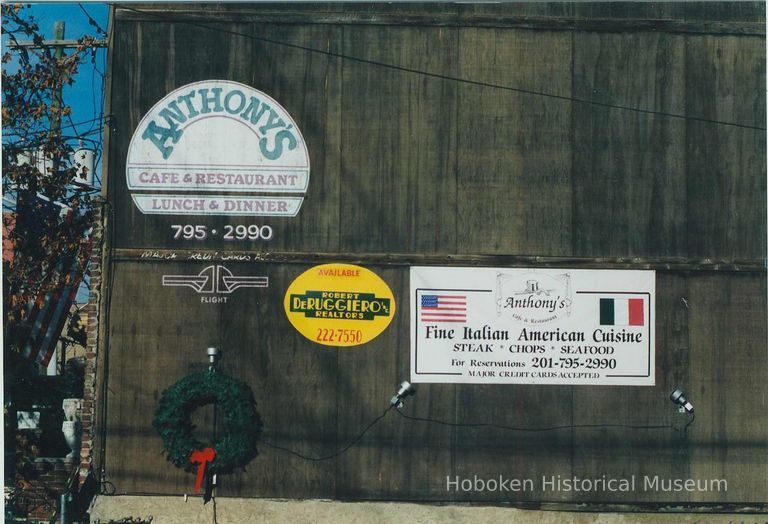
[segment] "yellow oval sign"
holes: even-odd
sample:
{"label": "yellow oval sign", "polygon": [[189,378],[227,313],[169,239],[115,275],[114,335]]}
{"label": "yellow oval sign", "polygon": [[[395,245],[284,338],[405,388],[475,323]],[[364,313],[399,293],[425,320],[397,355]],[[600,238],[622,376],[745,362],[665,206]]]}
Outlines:
{"label": "yellow oval sign", "polygon": [[387,328],[395,313],[395,300],[390,288],[378,275],[367,269],[356,265],[335,263],[316,266],[304,272],[293,281],[286,292],[284,303],[285,312],[292,325],[305,337],[314,342],[328,346],[346,347],[359,345],[371,341]]}

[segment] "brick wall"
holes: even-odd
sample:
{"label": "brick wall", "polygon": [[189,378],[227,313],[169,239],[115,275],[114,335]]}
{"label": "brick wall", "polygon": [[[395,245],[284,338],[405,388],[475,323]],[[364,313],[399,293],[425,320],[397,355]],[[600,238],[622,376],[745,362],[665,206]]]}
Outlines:
{"label": "brick wall", "polygon": [[93,245],[89,266],[90,270],[90,291],[88,303],[85,309],[88,318],[86,329],[87,336],[84,383],[84,397],[82,411],[82,440],[80,454],[80,486],[84,483],[93,466],[96,407],[96,395],[97,353],[98,346],[101,299],[102,275],[102,267],[104,255],[103,243],[104,231],[104,214],[102,206],[97,206],[92,235]]}
{"label": "brick wall", "polygon": [[23,483],[23,492],[17,502],[16,507],[26,514],[27,521],[34,522],[48,522],[57,513],[60,495],[66,492],[67,483],[76,465],[76,459],[60,458],[36,458],[33,463],[34,473],[26,476],[18,483]]}

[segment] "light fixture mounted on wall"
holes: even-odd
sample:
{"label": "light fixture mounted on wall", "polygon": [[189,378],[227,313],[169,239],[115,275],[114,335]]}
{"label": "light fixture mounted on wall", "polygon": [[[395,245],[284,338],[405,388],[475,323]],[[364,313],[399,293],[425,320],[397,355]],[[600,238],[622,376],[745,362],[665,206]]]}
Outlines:
{"label": "light fixture mounted on wall", "polygon": [[221,351],[216,347],[208,347],[206,351],[209,361],[211,370],[215,368],[217,364],[217,362],[221,357]]}
{"label": "light fixture mounted on wall", "polygon": [[692,414],[694,412],[694,408],[690,402],[688,401],[683,392],[680,388],[676,388],[670,395],[670,399],[673,403],[677,404],[682,407],[681,412],[684,410],[685,411]]}
{"label": "light fixture mounted on wall", "polygon": [[412,384],[407,381],[403,381],[401,384],[399,389],[396,394],[392,397],[391,401],[391,405],[399,409],[403,406],[403,398],[410,396],[415,395],[416,390]]}

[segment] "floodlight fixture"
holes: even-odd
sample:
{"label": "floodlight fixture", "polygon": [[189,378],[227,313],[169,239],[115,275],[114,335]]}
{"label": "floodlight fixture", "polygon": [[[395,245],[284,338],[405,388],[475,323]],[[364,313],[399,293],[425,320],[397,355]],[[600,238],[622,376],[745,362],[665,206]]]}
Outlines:
{"label": "floodlight fixture", "polygon": [[416,391],[415,387],[407,381],[403,381],[401,384],[399,389],[396,394],[392,397],[391,401],[391,405],[397,408],[402,407],[404,398],[410,396],[415,395]]}
{"label": "floodlight fixture", "polygon": [[683,392],[680,388],[676,388],[670,395],[670,399],[673,403],[677,404],[683,408],[686,412],[690,413],[694,413],[694,408],[690,402],[688,401]]}
{"label": "floodlight fixture", "polygon": [[211,369],[215,368],[217,362],[221,357],[221,351],[216,347],[208,347],[206,351],[209,361]]}

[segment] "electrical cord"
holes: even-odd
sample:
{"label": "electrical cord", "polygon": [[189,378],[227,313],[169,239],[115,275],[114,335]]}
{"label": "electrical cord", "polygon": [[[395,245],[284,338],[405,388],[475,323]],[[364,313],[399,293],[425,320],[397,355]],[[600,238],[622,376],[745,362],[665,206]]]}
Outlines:
{"label": "electrical cord", "polygon": [[[115,217],[114,208],[108,200],[103,200],[103,206],[102,225],[105,218],[108,226],[102,230],[101,249],[106,251],[106,260],[107,282],[103,308],[104,318],[100,318],[102,310],[100,304],[96,311],[97,318],[103,321],[103,326],[109,326],[109,322],[112,299],[112,292],[114,281],[114,253]],[[99,460],[100,464],[99,480],[100,486],[115,485],[107,480],[106,465],[107,409],[107,394],[109,390],[108,382],[109,374],[109,329],[105,329],[102,349],[103,353],[102,378],[100,395],[101,399],[98,416],[100,427],[98,428],[100,440]],[[92,432],[96,433],[95,425]],[[104,259],[104,252],[102,251],[102,259]],[[102,292],[100,287],[97,292]]]}
{"label": "electrical cord", "polygon": [[384,412],[373,420],[352,440],[345,446],[330,455],[317,457],[308,456],[291,449],[262,440],[261,443],[269,447],[289,453],[303,459],[313,461],[322,461],[337,457],[348,450],[360,441],[367,432],[387,415],[393,406],[391,404]]}
{"label": "electrical cord", "polygon": [[694,413],[690,413],[691,417],[687,423],[683,428],[681,432],[683,436],[683,437],[687,437],[687,434],[689,426],[693,423],[695,419],[695,415]]}
{"label": "electrical cord", "polygon": [[[432,423],[452,427],[482,428],[483,427],[525,432],[542,432],[566,429],[593,428],[617,428],[645,430],[671,429],[686,435],[689,426],[693,423],[696,416],[692,416],[683,429],[679,430],[672,425],[599,424],[573,424],[552,426],[532,427],[510,426],[492,423],[468,423],[452,422],[436,419],[412,416],[404,413],[399,409],[394,410],[402,417],[411,421]],[[395,405],[390,405],[384,412],[372,421],[352,440],[342,448],[329,455],[318,457],[309,456],[288,448],[262,440],[261,443],[271,448],[289,453],[303,459],[313,461],[322,461],[337,457],[348,450],[360,441],[365,434],[376,424],[384,418]]]}
{"label": "electrical cord", "polygon": [[99,481],[98,495],[114,495],[116,492],[116,486],[111,482],[106,480]]}
{"label": "electrical cord", "polygon": [[404,413],[398,409],[397,412],[403,418],[414,421],[435,423],[441,425],[453,427],[472,427],[476,428],[483,427],[489,427],[513,431],[532,432],[539,432],[579,428],[614,428],[637,429],[676,429],[671,425],[640,425],[618,424],[574,424],[539,427],[530,427],[508,426],[491,423],[465,423],[451,422],[428,418],[411,416]]}

